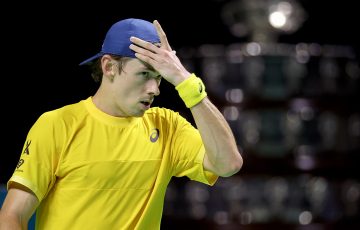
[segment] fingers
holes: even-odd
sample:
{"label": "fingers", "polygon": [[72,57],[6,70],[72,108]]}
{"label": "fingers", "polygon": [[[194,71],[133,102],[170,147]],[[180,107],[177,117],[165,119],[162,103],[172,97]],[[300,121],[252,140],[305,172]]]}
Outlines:
{"label": "fingers", "polygon": [[[138,57],[143,57],[141,58],[143,61],[144,57],[148,57],[146,59],[150,59],[148,58],[155,59],[156,57],[156,53],[150,49],[145,47],[144,49],[143,46],[137,45],[139,44],[133,45],[136,43],[129,45],[129,48],[135,52],[135,56]],[[147,60],[148,63],[149,60]]]}
{"label": "fingers", "polygon": [[[157,31],[159,38],[160,38],[161,46],[160,48],[168,51],[172,51],[172,49],[168,42],[167,37],[164,31],[161,26],[157,20],[153,20],[155,21],[153,23]],[[155,46],[155,45],[140,39],[136,37],[132,37],[131,36],[130,41],[136,45],[141,47],[154,53],[158,53],[159,51],[159,47]],[[129,47],[132,49],[134,49],[130,47],[132,46]],[[137,50],[133,50],[136,51],[137,53]]]}
{"label": "fingers", "polygon": [[168,42],[167,37],[159,22],[156,20],[154,20],[153,23],[157,31],[158,35],[160,39],[161,45],[161,47],[169,51],[173,50],[171,48],[171,47]]}
{"label": "fingers", "polygon": [[130,41],[136,45],[145,48],[143,49],[149,50],[153,52],[154,52],[159,48],[157,47],[153,44],[145,41],[136,37],[130,37]]}
{"label": "fingers", "polygon": [[128,47],[135,52],[135,56],[139,59],[147,63],[148,63],[153,66],[156,57],[154,56],[157,55],[153,52],[146,49],[142,47],[137,45],[132,44]]}

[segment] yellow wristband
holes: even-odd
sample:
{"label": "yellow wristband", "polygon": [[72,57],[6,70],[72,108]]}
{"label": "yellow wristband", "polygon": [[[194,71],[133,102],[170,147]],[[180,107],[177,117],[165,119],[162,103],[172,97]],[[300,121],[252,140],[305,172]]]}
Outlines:
{"label": "yellow wristband", "polygon": [[207,94],[205,90],[205,86],[200,78],[198,78],[195,74],[191,74],[191,76],[179,84],[175,87],[185,104],[187,108],[191,108],[197,104],[201,101],[207,96]]}

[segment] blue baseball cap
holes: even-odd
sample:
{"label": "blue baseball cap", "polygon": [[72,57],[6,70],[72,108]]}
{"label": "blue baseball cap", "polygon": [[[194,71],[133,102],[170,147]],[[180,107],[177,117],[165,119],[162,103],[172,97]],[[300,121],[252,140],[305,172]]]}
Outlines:
{"label": "blue baseball cap", "polygon": [[152,43],[160,43],[160,39],[157,33],[155,26],[151,22],[140,19],[133,18],[130,18],[119,21],[111,26],[107,33],[103,43],[101,51],[93,57],[87,59],[78,65],[83,65],[88,63],[106,54],[116,55],[118,56],[135,58],[135,52],[130,49],[129,47],[131,43],[130,39],[131,35]]}

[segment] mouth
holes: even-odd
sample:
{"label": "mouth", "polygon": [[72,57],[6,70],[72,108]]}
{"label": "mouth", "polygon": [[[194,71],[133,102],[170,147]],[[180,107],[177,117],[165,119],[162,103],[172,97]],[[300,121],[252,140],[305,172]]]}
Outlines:
{"label": "mouth", "polygon": [[145,105],[143,106],[147,109],[149,109],[151,105],[153,100],[143,100],[139,102],[143,105]]}

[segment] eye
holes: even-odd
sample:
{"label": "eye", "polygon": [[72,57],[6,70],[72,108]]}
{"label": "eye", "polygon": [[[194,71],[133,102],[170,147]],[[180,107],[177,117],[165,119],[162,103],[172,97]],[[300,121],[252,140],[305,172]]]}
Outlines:
{"label": "eye", "polygon": [[151,74],[149,72],[145,71],[140,73],[142,77],[146,78],[147,79],[151,77]]}
{"label": "eye", "polygon": [[143,72],[139,72],[139,74],[141,77],[143,81],[147,81],[151,79],[155,79],[158,83],[159,84],[160,84],[162,77],[159,73],[151,71],[141,71]]}

